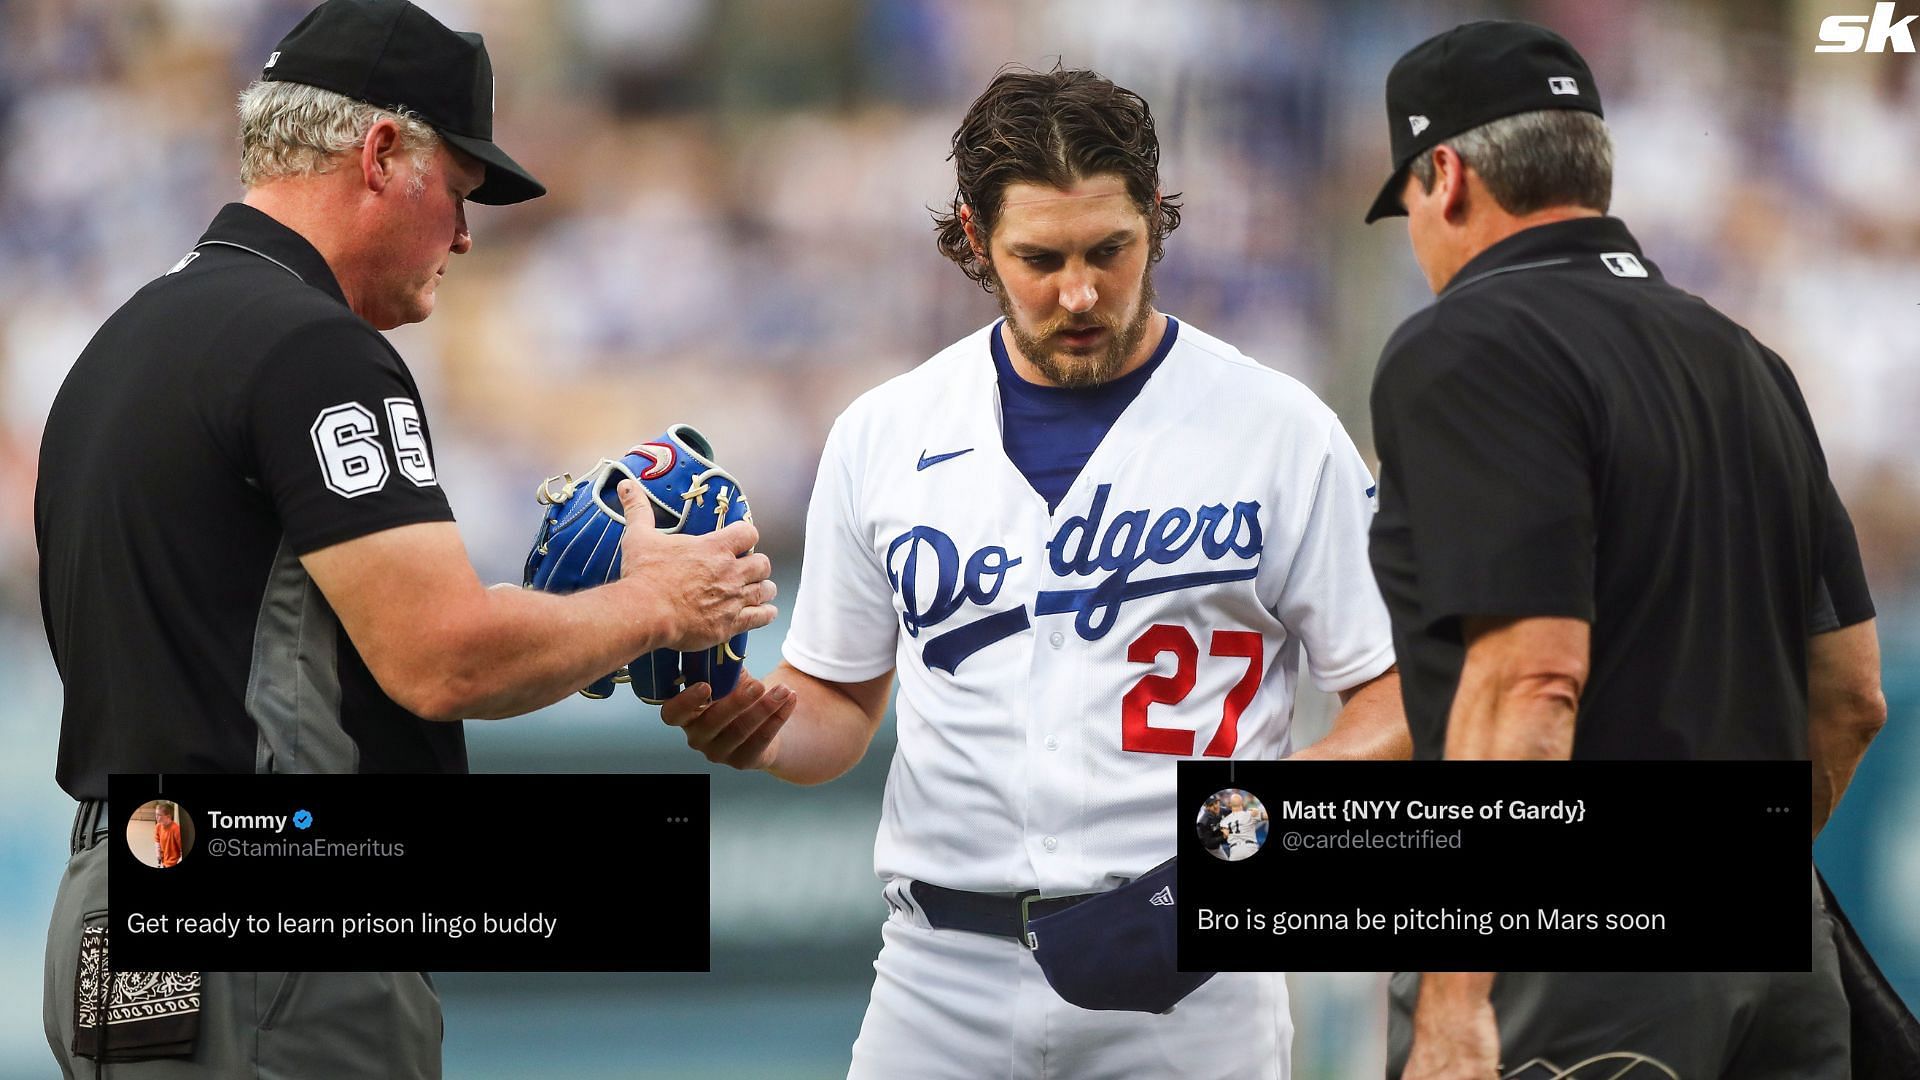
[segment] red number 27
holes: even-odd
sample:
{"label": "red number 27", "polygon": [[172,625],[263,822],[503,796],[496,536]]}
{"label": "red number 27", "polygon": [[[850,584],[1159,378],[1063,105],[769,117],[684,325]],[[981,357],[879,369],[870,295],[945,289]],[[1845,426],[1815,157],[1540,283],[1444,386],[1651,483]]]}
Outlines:
{"label": "red number 27", "polygon": [[[1129,646],[1127,657],[1133,663],[1154,664],[1162,653],[1174,653],[1177,668],[1172,676],[1145,674],[1123,698],[1123,751],[1193,756],[1196,732],[1179,728],[1154,727],[1149,721],[1149,708],[1155,704],[1173,705],[1183,701],[1195,686],[1199,646],[1187,628],[1169,624],[1154,624]],[[1209,656],[1243,658],[1247,663],[1246,671],[1226,695],[1220,725],[1204,752],[1204,756],[1230,757],[1236,745],[1238,719],[1260,686],[1263,664],[1263,643],[1261,635],[1251,631],[1217,630],[1212,632]]]}

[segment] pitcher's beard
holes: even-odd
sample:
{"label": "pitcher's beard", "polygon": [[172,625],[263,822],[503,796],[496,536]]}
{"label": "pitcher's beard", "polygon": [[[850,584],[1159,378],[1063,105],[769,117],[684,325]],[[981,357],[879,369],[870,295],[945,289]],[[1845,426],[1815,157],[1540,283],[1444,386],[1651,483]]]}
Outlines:
{"label": "pitcher's beard", "polygon": [[1152,303],[1156,297],[1150,269],[1143,276],[1142,288],[1132,320],[1124,327],[1107,335],[1105,344],[1088,353],[1072,353],[1054,336],[1060,332],[1099,326],[1114,330],[1110,324],[1097,320],[1077,322],[1071,319],[1056,322],[1037,335],[1028,334],[1014,317],[1004,284],[995,276],[995,294],[1016,348],[1054,386],[1071,389],[1091,388],[1113,381],[1143,340],[1153,314]]}

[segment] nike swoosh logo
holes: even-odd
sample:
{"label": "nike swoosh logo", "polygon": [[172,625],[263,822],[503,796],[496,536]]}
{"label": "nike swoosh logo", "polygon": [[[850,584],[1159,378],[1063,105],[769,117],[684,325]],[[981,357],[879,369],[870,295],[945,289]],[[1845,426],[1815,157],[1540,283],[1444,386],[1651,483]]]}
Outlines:
{"label": "nike swoosh logo", "polygon": [[975,448],[967,448],[961,450],[942,454],[929,457],[924,450],[921,455],[916,466],[916,471],[923,471],[932,466],[970,452]]}

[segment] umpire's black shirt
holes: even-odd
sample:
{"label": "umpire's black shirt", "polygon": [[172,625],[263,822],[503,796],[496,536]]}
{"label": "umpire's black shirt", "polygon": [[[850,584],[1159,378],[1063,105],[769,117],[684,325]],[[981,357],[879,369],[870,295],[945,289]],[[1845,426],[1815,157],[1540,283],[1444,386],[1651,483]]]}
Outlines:
{"label": "umpire's black shirt", "polygon": [[65,691],[56,779],[75,798],[104,798],[111,772],[464,772],[467,762],[461,725],[424,722],[382,692],[299,560],[305,553],[388,528],[453,517],[436,477],[417,387],[407,367],[383,337],[350,310],[325,260],[304,238],[255,209],[233,203],[222,210],[189,256],[135,295],[106,322],[74,365],[51,408],[42,443],[35,505],[43,617]]}
{"label": "umpire's black shirt", "polygon": [[1390,612],[1416,758],[1439,758],[1463,661],[1462,617],[1565,616],[1592,623],[1590,672],[1575,725],[1574,757],[1591,759],[1806,758],[1807,636],[1872,616],[1851,527],[1827,479],[1825,462],[1799,390],[1782,360],[1705,302],[1668,284],[1616,218],[1583,218],[1527,229],[1487,249],[1462,269],[1431,306],[1406,321],[1385,348],[1371,398],[1380,467],[1380,508],[1371,531],[1371,561]]}

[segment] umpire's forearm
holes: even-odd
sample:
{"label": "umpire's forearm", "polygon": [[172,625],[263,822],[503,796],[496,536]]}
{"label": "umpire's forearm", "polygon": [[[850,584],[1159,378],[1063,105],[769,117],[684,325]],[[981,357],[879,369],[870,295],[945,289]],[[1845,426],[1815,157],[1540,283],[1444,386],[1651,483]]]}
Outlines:
{"label": "umpire's forearm", "polygon": [[1580,698],[1588,675],[1590,629],[1586,621],[1560,617],[1536,617],[1517,619],[1465,619],[1461,630],[1468,643],[1449,716],[1444,755],[1449,760],[1565,760],[1571,757]]}
{"label": "umpire's forearm", "polygon": [[520,715],[553,703],[660,646],[665,637],[657,603],[652,603],[638,583],[622,579],[580,593],[558,596],[506,585],[488,589],[476,618],[454,634],[438,714],[431,719],[494,719]]}
{"label": "umpire's forearm", "polygon": [[1500,1054],[1498,1024],[1489,999],[1495,975],[1487,972],[1424,972],[1413,1016],[1413,1033],[1408,1061],[1402,1076],[1407,1080],[1432,1080],[1437,1077],[1490,1080],[1498,1074]]}
{"label": "umpire's forearm", "polygon": [[1817,836],[1840,800],[1868,746],[1886,722],[1887,708],[1880,684],[1880,660],[1874,619],[1809,638],[1809,751],[1813,770],[1812,835]]}
{"label": "umpire's forearm", "polygon": [[[432,721],[511,716],[551,703],[667,641],[671,610],[660,588],[629,577],[567,596],[482,585],[453,522],[425,522],[390,528],[303,554],[300,560],[384,693],[409,712]],[[728,554],[717,556],[730,569],[744,562]]]}
{"label": "umpire's forearm", "polygon": [[1423,1016],[1429,1024],[1438,1023],[1464,1008],[1484,1005],[1490,996],[1494,977],[1493,972],[1427,972],[1423,974],[1416,1005],[1416,1027]]}

